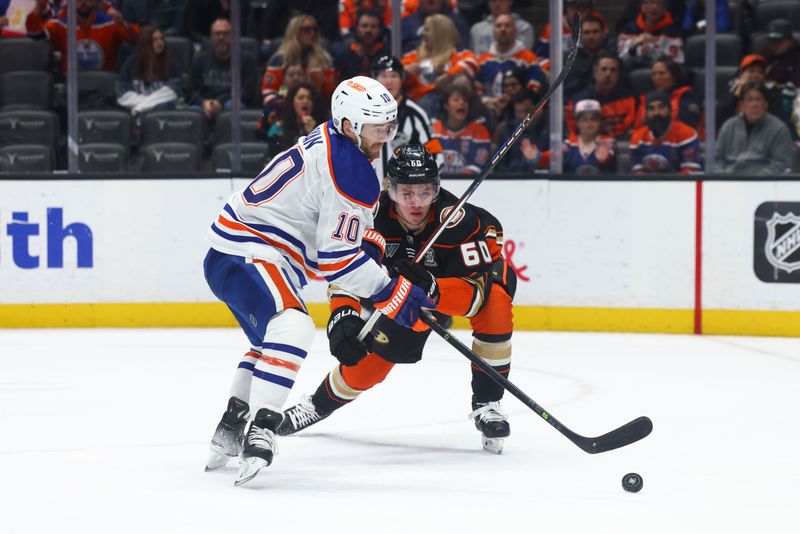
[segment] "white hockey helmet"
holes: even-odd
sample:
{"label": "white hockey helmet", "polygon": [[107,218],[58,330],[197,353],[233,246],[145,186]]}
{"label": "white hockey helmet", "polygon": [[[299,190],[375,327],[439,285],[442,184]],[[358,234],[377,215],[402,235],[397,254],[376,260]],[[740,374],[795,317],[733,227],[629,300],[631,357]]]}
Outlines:
{"label": "white hockey helmet", "polygon": [[362,127],[366,124],[387,125],[386,136],[388,142],[394,138],[397,128],[397,102],[383,85],[376,80],[365,76],[357,76],[341,82],[333,92],[331,103],[331,113],[334,125],[339,132],[343,134],[343,120],[350,120],[360,148]]}

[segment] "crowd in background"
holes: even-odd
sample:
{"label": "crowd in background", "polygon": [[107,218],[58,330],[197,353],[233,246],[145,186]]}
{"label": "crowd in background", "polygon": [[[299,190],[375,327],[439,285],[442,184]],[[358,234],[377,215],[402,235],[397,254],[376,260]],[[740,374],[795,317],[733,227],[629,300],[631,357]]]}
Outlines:
{"label": "crowd in background", "polygon": [[[401,104],[400,141],[421,140],[436,154],[444,174],[479,172],[495,150],[534,107],[553,78],[549,63],[551,29],[545,20],[529,20],[515,10],[531,12],[532,0],[403,0],[399,57],[392,57],[390,45],[391,6],[388,0],[293,1],[289,0],[242,1],[241,106],[259,112],[252,137],[268,149],[260,157],[283,150],[329,117],[329,97],[339,81],[357,75],[388,78],[387,86]],[[627,0],[616,20],[609,20],[592,0],[566,0],[562,28],[565,52],[569,45],[572,15],[580,12],[582,37],[575,65],[564,84],[563,164],[565,173],[695,173],[704,170],[705,123],[703,65],[689,45],[705,32],[705,0]],[[80,110],[123,110],[130,114],[134,146],[147,114],[183,109],[202,115],[201,153],[207,157],[218,138],[218,118],[232,107],[230,0],[76,0],[79,71],[112,71],[117,77],[113,96],[81,91]],[[724,49],[719,58],[735,66],[718,89],[715,171],[726,173],[775,174],[799,170],[800,130],[800,42],[797,38],[800,0],[716,0],[717,32],[739,44],[733,57]],[[9,12],[15,0],[0,0],[0,23],[6,39],[25,38],[48,41],[61,60],[54,69],[55,84],[62,82],[67,66],[66,2],[38,0],[34,9],[14,25]],[[546,172],[552,156],[546,115],[527,130],[497,170],[518,173]],[[774,2],[790,6],[765,20],[762,4]],[[0,114],[26,108],[0,100]]]}

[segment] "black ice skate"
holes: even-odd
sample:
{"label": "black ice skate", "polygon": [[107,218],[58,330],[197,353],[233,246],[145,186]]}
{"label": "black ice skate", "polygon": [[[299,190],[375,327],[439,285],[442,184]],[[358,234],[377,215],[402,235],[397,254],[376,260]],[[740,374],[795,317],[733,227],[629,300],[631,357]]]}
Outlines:
{"label": "black ice skate", "polygon": [[314,424],[329,416],[333,412],[317,410],[310,396],[303,396],[299,403],[283,411],[284,419],[275,433],[280,436],[284,436],[293,434]]}
{"label": "black ice skate", "polygon": [[263,467],[269,466],[272,462],[274,454],[277,454],[277,448],[275,430],[280,424],[283,418],[282,413],[263,408],[258,410],[250,426],[244,441],[244,447],[241,454],[242,458],[238,475],[235,485],[239,486],[253,479]]}
{"label": "black ice skate", "polygon": [[506,415],[501,408],[499,402],[491,402],[487,403],[478,403],[473,405],[474,410],[469,417],[473,419],[476,427],[482,433],[483,448],[488,451],[497,454],[502,453],[504,439],[510,435],[510,428]]}
{"label": "black ice skate", "polygon": [[242,441],[249,411],[249,407],[246,402],[235,397],[231,397],[228,402],[228,406],[219,423],[211,440],[209,457],[206,463],[206,471],[214,470],[227,464],[228,460],[238,456],[242,449]]}

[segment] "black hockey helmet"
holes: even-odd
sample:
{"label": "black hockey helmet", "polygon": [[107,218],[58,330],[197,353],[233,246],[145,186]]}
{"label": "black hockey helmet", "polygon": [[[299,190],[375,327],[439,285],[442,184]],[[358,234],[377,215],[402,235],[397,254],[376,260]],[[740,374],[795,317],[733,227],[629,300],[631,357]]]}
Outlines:
{"label": "black hockey helmet", "polygon": [[[394,154],[387,163],[388,190],[390,198],[396,202],[403,204],[413,203],[418,204],[433,203],[438,196],[440,181],[438,166],[434,158],[422,144],[408,144],[395,149]],[[428,185],[432,187],[415,191],[411,188],[397,186],[405,186]]]}
{"label": "black hockey helmet", "polygon": [[376,79],[379,73],[387,71],[393,71],[399,73],[401,77],[404,77],[404,68],[401,62],[397,57],[390,55],[381,55],[372,63],[371,70],[371,76]]}

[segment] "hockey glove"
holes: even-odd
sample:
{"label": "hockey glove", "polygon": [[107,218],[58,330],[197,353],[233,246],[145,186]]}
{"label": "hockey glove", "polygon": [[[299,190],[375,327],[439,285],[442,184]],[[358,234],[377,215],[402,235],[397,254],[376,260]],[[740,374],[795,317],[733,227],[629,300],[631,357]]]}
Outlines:
{"label": "hockey glove", "polygon": [[406,259],[400,259],[392,264],[390,271],[390,276],[403,276],[410,280],[412,284],[422,289],[433,303],[438,303],[439,297],[439,289],[436,279],[432,274],[419,264]]}
{"label": "hockey glove", "polygon": [[402,326],[419,331],[426,331],[429,327],[419,319],[421,308],[433,309],[435,305],[428,297],[423,290],[416,286],[403,276],[391,279],[390,283],[382,290],[371,297],[375,307],[388,317]]}
{"label": "hockey glove", "polygon": [[[355,309],[351,307],[342,307],[333,311],[328,321],[327,332],[331,354],[345,366],[353,366],[369,354],[365,344],[358,340],[358,335],[365,324]],[[367,340],[372,339],[368,335]]]}

